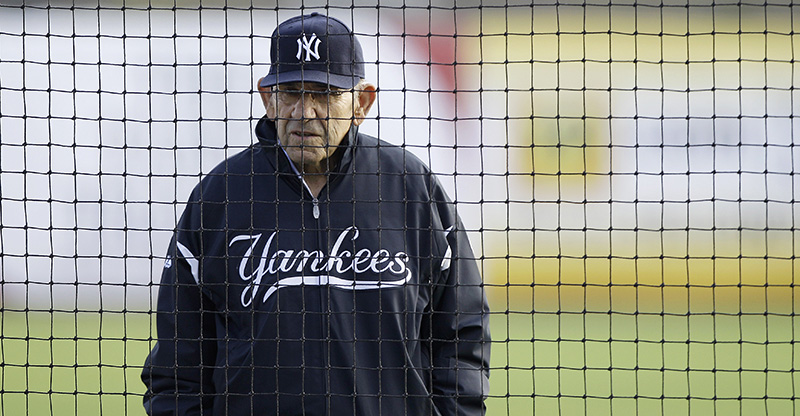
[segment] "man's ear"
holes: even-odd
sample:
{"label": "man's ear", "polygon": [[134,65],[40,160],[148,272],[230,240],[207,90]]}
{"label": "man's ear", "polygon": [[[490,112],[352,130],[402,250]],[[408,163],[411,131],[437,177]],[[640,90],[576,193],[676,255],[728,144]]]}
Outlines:
{"label": "man's ear", "polygon": [[266,114],[269,119],[275,119],[275,113],[274,96],[271,87],[262,87],[261,82],[264,78],[260,78],[257,83],[257,87],[266,111]]}
{"label": "man's ear", "polygon": [[354,94],[356,99],[354,105],[353,125],[357,126],[362,124],[370,110],[376,99],[377,90],[374,85],[367,83],[362,83],[354,87],[358,90]]}

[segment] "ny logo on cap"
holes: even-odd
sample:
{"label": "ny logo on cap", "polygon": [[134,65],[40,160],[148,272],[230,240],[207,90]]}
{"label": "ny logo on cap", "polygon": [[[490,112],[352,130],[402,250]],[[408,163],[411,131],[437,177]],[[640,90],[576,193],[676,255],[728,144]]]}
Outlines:
{"label": "ny logo on cap", "polygon": [[319,49],[319,45],[321,41],[314,32],[309,40],[305,34],[303,34],[302,39],[300,38],[297,39],[298,50],[296,56],[297,59],[300,60],[304,50],[305,52],[305,61],[311,61],[312,55],[316,60],[320,60]]}

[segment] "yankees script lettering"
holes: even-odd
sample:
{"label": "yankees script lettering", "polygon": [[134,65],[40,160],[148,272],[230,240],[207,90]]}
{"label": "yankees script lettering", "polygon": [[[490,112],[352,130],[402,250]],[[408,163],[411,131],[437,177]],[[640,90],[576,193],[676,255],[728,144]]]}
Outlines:
{"label": "yankees script lettering", "polygon": [[[351,226],[342,231],[337,238],[327,259],[322,251],[293,250],[273,249],[273,242],[277,232],[273,232],[268,238],[259,257],[253,258],[263,234],[239,235],[231,239],[230,246],[243,241],[249,241],[250,245],[239,263],[239,277],[248,283],[243,289],[241,296],[242,307],[250,306],[261,286],[264,276],[275,276],[275,281],[265,294],[261,302],[266,302],[272,294],[280,288],[301,285],[330,285],[335,288],[354,290],[366,290],[400,286],[411,280],[411,270],[407,267],[408,255],[404,252],[398,252],[392,255],[385,249],[372,250],[368,248],[364,248],[354,253],[340,248],[346,237],[352,233],[351,240],[355,241],[359,235],[358,228]],[[351,270],[355,275],[388,273],[403,277],[393,280],[376,280],[356,281],[330,275],[330,273],[344,274]],[[299,276],[286,277],[278,280],[277,273],[300,273]],[[247,265],[257,264],[251,273],[247,273]]]}

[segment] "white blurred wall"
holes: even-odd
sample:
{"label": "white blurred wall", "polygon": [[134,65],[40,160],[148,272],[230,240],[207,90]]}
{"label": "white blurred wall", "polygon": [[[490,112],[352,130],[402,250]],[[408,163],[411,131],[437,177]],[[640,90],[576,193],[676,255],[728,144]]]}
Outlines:
{"label": "white blurred wall", "polygon": [[[787,8],[727,7],[710,8],[594,7],[519,6],[506,9],[443,2],[430,9],[422,2],[382,2],[382,8],[332,3],[329,11],[359,32],[368,64],[368,76],[381,90],[370,120],[361,130],[406,147],[432,166],[458,204],[489,284],[534,281],[533,256],[703,256],[772,256],[792,258],[795,223],[794,69],[790,15]],[[4,307],[67,310],[149,310],[169,238],[186,198],[203,173],[253,143],[252,128],[264,111],[253,84],[268,71],[269,36],[277,23],[296,14],[299,2],[253,8],[206,3],[200,12],[194,5],[161,8],[153,1],[152,8],[80,7],[0,5],[0,248]],[[718,248],[687,241],[691,229],[710,232]],[[324,11],[321,2],[304,2],[307,11]]]}

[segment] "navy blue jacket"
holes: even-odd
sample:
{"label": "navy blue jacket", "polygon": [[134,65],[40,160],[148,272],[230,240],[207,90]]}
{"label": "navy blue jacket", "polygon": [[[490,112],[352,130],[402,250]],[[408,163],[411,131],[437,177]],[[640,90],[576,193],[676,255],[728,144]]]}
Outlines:
{"label": "navy blue jacket", "polygon": [[158,295],[157,341],[144,366],[142,378],[147,388],[143,403],[149,415],[484,415],[490,345],[488,305],[474,256],[453,205],[433,174],[420,160],[401,148],[351,130],[335,156],[328,182],[317,198],[311,195],[278,142],[273,122],[263,118],[256,127],[258,143],[223,162],[207,175],[192,192],[169,247]]}

